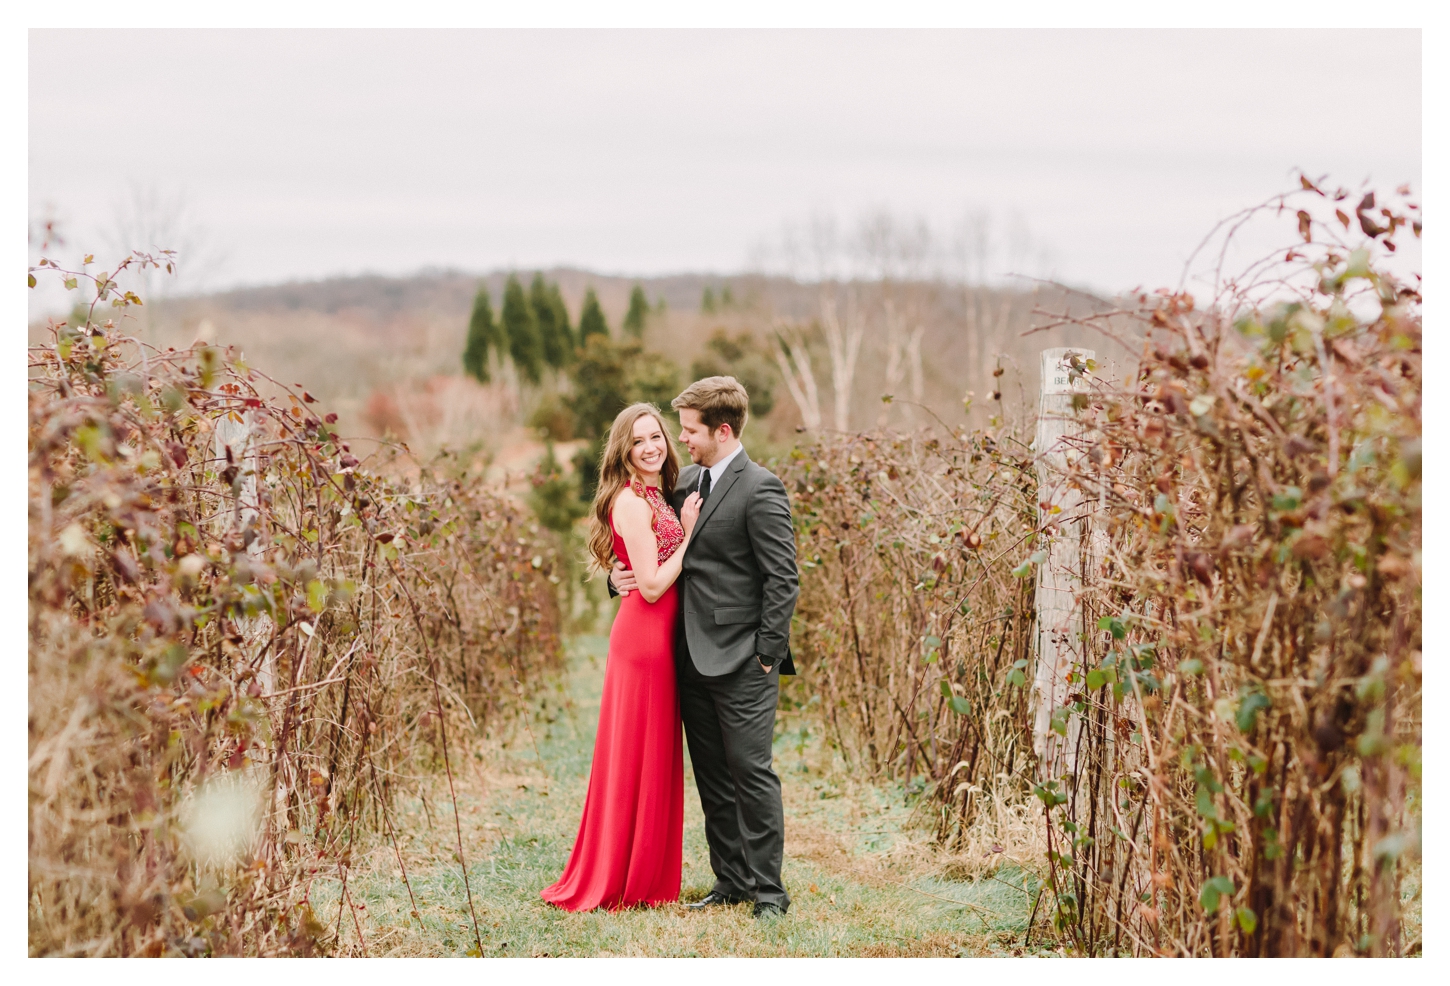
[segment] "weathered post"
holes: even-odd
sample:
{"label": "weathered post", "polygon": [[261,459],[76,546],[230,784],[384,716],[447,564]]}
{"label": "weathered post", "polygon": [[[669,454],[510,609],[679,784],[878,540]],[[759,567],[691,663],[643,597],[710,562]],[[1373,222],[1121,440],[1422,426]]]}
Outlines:
{"label": "weathered post", "polygon": [[[235,493],[229,534],[246,539],[250,530],[252,539],[245,549],[249,558],[260,558],[266,545],[260,536],[261,527],[258,468],[259,462],[255,439],[256,426],[251,412],[228,411],[215,420],[213,443],[219,474],[230,467],[237,469],[233,483]],[[253,618],[242,617],[235,621],[244,639],[243,647],[249,658],[254,660],[257,652],[271,635],[273,623],[265,613]],[[263,657],[258,673],[259,682],[264,692],[270,695],[274,688],[274,656],[269,653]]]}
{"label": "weathered post", "polygon": [[1077,455],[1071,440],[1080,434],[1072,406],[1074,394],[1086,391],[1085,381],[1069,372],[1072,356],[1084,362],[1095,357],[1095,351],[1072,347],[1045,349],[1041,355],[1041,391],[1034,449],[1037,463],[1039,524],[1046,532],[1035,549],[1047,556],[1037,564],[1035,658],[1033,685],[1034,743],[1041,779],[1055,778],[1074,770],[1079,723],[1076,716],[1064,716],[1054,725],[1054,713],[1068,704],[1070,689],[1067,676],[1082,651],[1082,615],[1079,600],[1085,536],[1090,526],[1081,518],[1082,493],[1065,482],[1066,467]]}

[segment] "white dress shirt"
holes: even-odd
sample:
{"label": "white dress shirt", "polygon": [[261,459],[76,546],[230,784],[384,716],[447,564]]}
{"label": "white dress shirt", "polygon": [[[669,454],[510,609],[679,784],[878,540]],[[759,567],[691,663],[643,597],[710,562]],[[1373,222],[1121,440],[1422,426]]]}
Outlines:
{"label": "white dress shirt", "polygon": [[[723,474],[729,464],[743,449],[743,445],[738,443],[735,449],[708,469],[711,479],[711,493],[716,489]],[[697,480],[697,490],[700,485]]]}

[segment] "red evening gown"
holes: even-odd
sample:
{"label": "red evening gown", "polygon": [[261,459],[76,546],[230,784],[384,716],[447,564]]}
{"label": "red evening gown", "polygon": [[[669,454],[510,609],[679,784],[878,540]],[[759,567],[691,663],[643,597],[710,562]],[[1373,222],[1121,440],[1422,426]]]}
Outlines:
{"label": "red evening gown", "polygon": [[[623,597],[611,630],[594,754],[585,805],[573,850],[560,880],[540,893],[543,899],[571,911],[659,904],[677,900],[680,892],[683,812],[683,748],[674,658],[678,595],[673,584],[655,604],[648,603],[638,591]],[[657,488],[647,487],[644,493],[656,512],[655,530],[660,561],[666,560],[685,537],[677,517]],[[611,519],[615,555],[629,567],[624,544]]]}

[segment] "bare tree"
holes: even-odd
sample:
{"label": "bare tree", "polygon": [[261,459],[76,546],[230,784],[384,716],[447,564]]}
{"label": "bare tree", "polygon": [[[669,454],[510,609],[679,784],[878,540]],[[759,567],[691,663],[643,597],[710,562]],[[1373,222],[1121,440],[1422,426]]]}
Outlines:
{"label": "bare tree", "polygon": [[154,270],[148,267],[139,268],[135,289],[148,302],[186,288],[197,289],[224,266],[225,256],[212,245],[209,233],[199,221],[185,194],[181,192],[166,194],[157,188],[133,185],[128,198],[116,206],[110,228],[104,235],[108,247],[121,257],[135,250],[150,252],[175,250],[176,274],[158,279]]}
{"label": "bare tree", "polygon": [[778,319],[773,335],[775,357],[782,376],[793,399],[801,413],[803,426],[808,430],[819,430],[822,422],[819,395],[804,334],[798,326]]}
{"label": "bare tree", "polygon": [[846,287],[845,321],[839,317],[836,299],[832,290],[823,285],[819,299],[821,325],[831,363],[835,426],[838,431],[850,431],[850,405],[857,363],[865,331],[865,322],[854,286]]}
{"label": "bare tree", "polygon": [[[933,252],[933,238],[924,219],[902,220],[881,211],[864,217],[858,227],[855,250],[861,272],[876,283],[883,313],[885,362],[885,394],[894,396],[905,378],[909,377],[913,400],[919,403],[923,395],[923,369],[921,361],[921,339],[925,330],[923,321],[925,282]],[[886,426],[893,404],[884,402],[878,418],[878,427]],[[915,420],[914,407],[903,405],[909,423]]]}

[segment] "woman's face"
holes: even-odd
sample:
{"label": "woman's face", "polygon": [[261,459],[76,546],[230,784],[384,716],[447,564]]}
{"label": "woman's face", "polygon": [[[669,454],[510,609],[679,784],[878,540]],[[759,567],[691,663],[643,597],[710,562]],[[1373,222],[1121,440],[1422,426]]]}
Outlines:
{"label": "woman's face", "polygon": [[651,476],[659,474],[666,460],[668,451],[667,438],[657,419],[651,414],[643,414],[634,422],[632,447],[629,456],[629,460],[635,471],[644,476]]}

